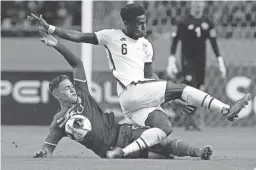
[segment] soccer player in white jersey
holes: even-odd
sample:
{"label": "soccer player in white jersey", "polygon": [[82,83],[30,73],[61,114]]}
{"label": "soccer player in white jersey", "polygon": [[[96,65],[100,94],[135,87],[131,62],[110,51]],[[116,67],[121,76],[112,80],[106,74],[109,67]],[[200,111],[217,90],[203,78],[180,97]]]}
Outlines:
{"label": "soccer player in white jersey", "polygon": [[152,127],[157,127],[163,130],[168,135],[172,133],[172,128],[171,123],[164,112],[158,109],[161,103],[171,101],[175,99],[180,99],[191,105],[194,105],[198,107],[204,107],[222,114],[227,117],[228,120],[233,121],[238,115],[238,114],[248,102],[251,98],[250,94],[247,94],[239,100],[230,106],[216,99],[204,92],[184,84],[176,84],[170,81],[158,80],[154,79],[154,73],[152,60],[153,50],[151,43],[144,38],[146,34],[146,18],[144,8],[137,4],[128,4],[122,8],[120,13],[125,26],[123,30],[115,29],[107,29],[92,33],[84,33],[72,30],[60,28],[48,24],[42,17],[42,15],[38,17],[34,15],[28,16],[28,19],[36,23],[39,29],[58,36],[64,39],[80,43],[88,43],[96,45],[103,45],[106,49],[109,60],[110,67],[117,82],[118,83],[117,88],[119,100],[123,112],[135,122],[142,125],[146,125]]}

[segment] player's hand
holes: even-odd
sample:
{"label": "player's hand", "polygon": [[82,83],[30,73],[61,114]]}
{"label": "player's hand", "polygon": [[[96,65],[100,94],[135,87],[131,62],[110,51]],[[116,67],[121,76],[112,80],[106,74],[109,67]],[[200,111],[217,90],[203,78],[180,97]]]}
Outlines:
{"label": "player's hand", "polygon": [[166,71],[168,75],[171,79],[175,79],[176,77],[177,72],[178,74],[178,69],[176,63],[176,58],[174,56],[170,56],[168,59],[168,65],[166,69]]}
{"label": "player's hand", "polygon": [[42,36],[41,41],[47,45],[48,46],[54,47],[55,46],[58,44],[58,40],[52,36],[52,35],[42,31],[39,31],[41,35]]}
{"label": "player's hand", "polygon": [[226,78],[226,67],[224,61],[222,57],[218,57],[218,62],[219,70],[221,74],[221,78],[224,79]]}
{"label": "player's hand", "polygon": [[35,16],[37,15],[32,14],[30,15],[28,15],[27,18],[32,24],[35,24],[40,31],[45,31],[46,33],[47,29],[48,31],[49,25],[43,18],[41,13],[40,17]]}
{"label": "player's hand", "polygon": [[33,157],[34,158],[47,158],[47,151],[39,150],[41,151],[36,152]]}
{"label": "player's hand", "polygon": [[181,109],[182,113],[185,114],[193,114],[197,109],[197,107],[193,105],[189,105],[189,104],[179,99],[176,99],[172,102],[177,108]]}

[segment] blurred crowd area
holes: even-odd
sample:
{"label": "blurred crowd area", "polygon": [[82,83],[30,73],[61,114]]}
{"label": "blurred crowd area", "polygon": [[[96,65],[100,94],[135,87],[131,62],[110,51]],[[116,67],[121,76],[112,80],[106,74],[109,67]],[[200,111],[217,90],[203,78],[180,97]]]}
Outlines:
{"label": "blurred crowd area", "polygon": [[[204,14],[212,20],[218,30],[219,34],[224,34],[220,36],[227,38],[232,37],[256,37],[255,33],[256,23],[256,1],[206,1],[206,5],[205,9]],[[143,4],[148,14],[148,27],[152,28],[152,32],[162,33],[169,32],[172,26],[176,24],[179,19],[185,15],[188,15],[190,11],[190,1],[144,1]]]}
{"label": "blurred crowd area", "polygon": [[[215,23],[220,26],[227,27],[227,26],[240,27],[256,27],[256,2],[250,1],[206,1],[205,14],[207,16]],[[177,21],[183,16],[189,14],[189,10],[190,2],[188,1],[155,1],[157,2],[149,1],[142,2],[143,3],[148,13],[148,24],[151,26],[155,26],[159,25],[162,26],[171,25],[175,25]]]}
{"label": "blurred crowd area", "polygon": [[81,24],[81,1],[1,1],[1,27],[3,36],[7,34],[22,36],[30,33],[33,28],[27,19],[26,21],[26,16],[32,13],[39,16],[41,13],[48,23],[55,25],[62,26],[67,28],[77,26],[80,28]]}
{"label": "blurred crowd area", "polygon": [[[36,15],[43,14],[43,17],[51,24],[68,28],[71,27],[76,27],[80,30],[81,22],[81,1],[5,1],[1,3],[2,7],[1,14],[2,34],[4,30],[4,35],[9,32],[16,32],[16,35],[21,30],[25,30],[32,29],[30,23],[26,20],[26,16],[31,13],[38,14]],[[256,18],[256,1],[206,1],[205,15],[207,15],[215,24],[218,31],[222,36],[227,38],[232,37],[244,37],[246,38],[251,37],[255,38]],[[137,1],[135,2],[143,4],[147,12],[149,33],[155,32],[153,33],[163,34],[172,32],[178,20],[183,16],[189,13],[190,1]],[[104,1],[98,1],[94,3],[94,27],[96,24],[96,30],[106,27],[118,28],[123,25],[119,14],[120,9],[127,1]]]}

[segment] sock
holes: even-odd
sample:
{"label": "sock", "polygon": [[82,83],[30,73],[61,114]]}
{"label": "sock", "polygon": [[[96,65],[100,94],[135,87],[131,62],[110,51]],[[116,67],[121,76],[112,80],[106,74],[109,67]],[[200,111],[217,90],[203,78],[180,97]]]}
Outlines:
{"label": "sock", "polygon": [[146,149],[159,143],[164,139],[166,138],[166,133],[160,129],[158,128],[152,128],[144,131],[139,138],[124,148],[122,149],[124,153],[124,156],[126,156],[132,153],[140,151]]}
{"label": "sock", "polygon": [[186,101],[188,103],[192,105],[194,105],[198,107],[203,107],[208,109],[219,113],[226,114],[228,109],[230,108],[230,106],[214,98],[208,94],[204,92],[190,86],[186,86],[183,91],[182,94],[182,99]]}
{"label": "sock", "polygon": [[169,143],[170,144],[165,147],[170,150],[170,154],[174,154],[172,155],[180,157],[187,156],[196,157],[200,157],[200,154],[201,152],[199,148],[193,147],[188,144],[185,142],[181,140],[175,139],[174,139],[169,142]]}

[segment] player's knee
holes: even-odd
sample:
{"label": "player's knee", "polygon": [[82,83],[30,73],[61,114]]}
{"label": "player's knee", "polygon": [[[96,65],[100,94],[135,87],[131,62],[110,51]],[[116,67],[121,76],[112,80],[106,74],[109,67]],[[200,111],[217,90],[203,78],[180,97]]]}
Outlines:
{"label": "player's knee", "polygon": [[172,125],[166,114],[162,111],[158,110],[154,110],[156,111],[151,112],[145,122],[145,125],[151,127],[156,127],[164,131],[166,134],[167,135],[171,134],[173,131]]}
{"label": "player's knee", "polygon": [[165,132],[167,136],[171,134],[173,131],[173,129],[171,125],[165,125],[167,124],[163,125],[165,124],[162,125],[157,128],[159,128]]}

